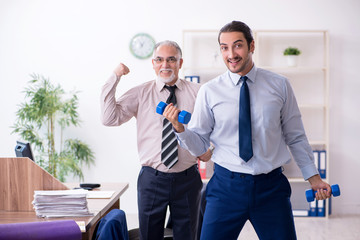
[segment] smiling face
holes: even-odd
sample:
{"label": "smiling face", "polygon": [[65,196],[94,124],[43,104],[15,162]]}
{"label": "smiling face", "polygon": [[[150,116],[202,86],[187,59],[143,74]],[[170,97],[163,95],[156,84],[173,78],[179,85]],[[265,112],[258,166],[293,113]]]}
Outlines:
{"label": "smiling face", "polygon": [[155,49],[154,58],[152,61],[154,69],[158,79],[170,86],[174,85],[178,78],[179,69],[181,68],[183,60],[175,47],[170,45],[161,45]]}
{"label": "smiling face", "polygon": [[219,38],[220,49],[224,61],[227,67],[231,72],[236,73],[242,76],[246,75],[251,69],[253,65],[252,55],[254,51],[254,40],[248,45],[247,41],[242,32],[222,32]]}

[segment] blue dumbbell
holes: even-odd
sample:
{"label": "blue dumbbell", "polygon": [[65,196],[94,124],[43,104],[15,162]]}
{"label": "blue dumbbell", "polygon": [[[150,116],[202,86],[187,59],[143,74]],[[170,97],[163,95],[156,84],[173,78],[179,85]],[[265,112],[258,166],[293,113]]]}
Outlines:
{"label": "blue dumbbell", "polygon": [[[190,121],[191,117],[191,113],[188,112],[183,110],[179,113],[178,120],[181,123],[186,124]],[[161,101],[157,106],[156,111],[158,114],[162,115],[167,105],[166,103]]]}
{"label": "blue dumbbell", "polygon": [[[305,193],[307,201],[310,202],[314,201],[315,197],[315,195],[317,191],[311,190],[313,189],[307,189]],[[340,196],[340,189],[338,184],[336,184],[331,186],[332,194],[335,197]]]}

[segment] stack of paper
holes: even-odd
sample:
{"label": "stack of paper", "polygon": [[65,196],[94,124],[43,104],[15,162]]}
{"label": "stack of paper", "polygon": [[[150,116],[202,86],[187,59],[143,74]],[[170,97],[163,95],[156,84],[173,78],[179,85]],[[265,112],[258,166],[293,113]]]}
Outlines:
{"label": "stack of paper", "polygon": [[92,216],[93,214],[89,212],[87,204],[87,190],[61,190],[59,191],[55,190],[53,191],[34,191],[34,201],[32,202],[37,216],[42,217],[73,217]]}

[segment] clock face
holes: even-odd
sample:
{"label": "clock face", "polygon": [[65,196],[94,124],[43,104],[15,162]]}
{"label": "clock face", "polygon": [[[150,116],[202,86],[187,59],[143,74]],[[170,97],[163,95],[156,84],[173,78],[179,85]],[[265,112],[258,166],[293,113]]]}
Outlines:
{"label": "clock face", "polygon": [[153,38],[148,34],[144,33],[141,33],[137,34],[131,39],[130,44],[130,50],[132,54],[136,57],[141,59],[145,59],[151,56],[153,52],[155,44],[155,42]]}

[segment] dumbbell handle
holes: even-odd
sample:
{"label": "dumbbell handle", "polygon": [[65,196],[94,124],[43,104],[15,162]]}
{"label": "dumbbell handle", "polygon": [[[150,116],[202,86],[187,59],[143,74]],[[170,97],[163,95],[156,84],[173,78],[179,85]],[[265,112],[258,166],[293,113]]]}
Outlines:
{"label": "dumbbell handle", "polygon": [[[307,201],[310,202],[314,201],[315,197],[315,195],[317,191],[311,190],[313,189],[307,189],[305,193]],[[331,186],[332,194],[335,197],[340,196],[340,189],[338,184],[335,184]]]}
{"label": "dumbbell handle", "polygon": [[[190,121],[191,117],[191,113],[188,112],[183,110],[183,111],[180,112],[178,116],[178,121],[181,123],[186,124]],[[165,104],[167,103],[161,101],[157,106],[156,111],[158,114],[162,115],[165,109],[168,104]]]}

